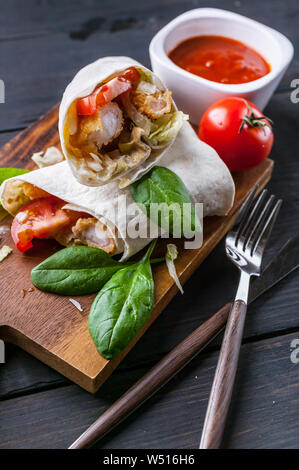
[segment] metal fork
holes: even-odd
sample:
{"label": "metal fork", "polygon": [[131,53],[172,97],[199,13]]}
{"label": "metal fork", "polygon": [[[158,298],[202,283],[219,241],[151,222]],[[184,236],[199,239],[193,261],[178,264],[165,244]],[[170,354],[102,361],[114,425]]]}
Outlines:
{"label": "metal fork", "polygon": [[226,238],[226,254],[240,270],[240,280],[234,303],[232,305],[224,335],[210,396],[201,438],[200,449],[216,448],[220,446],[230,403],[237,367],[247,308],[247,301],[251,276],[260,276],[263,254],[282,202],[282,200],[278,200],[272,195],[267,199],[267,190],[263,190],[258,197],[254,199],[257,189],[257,185],[246,199],[234,224]]}

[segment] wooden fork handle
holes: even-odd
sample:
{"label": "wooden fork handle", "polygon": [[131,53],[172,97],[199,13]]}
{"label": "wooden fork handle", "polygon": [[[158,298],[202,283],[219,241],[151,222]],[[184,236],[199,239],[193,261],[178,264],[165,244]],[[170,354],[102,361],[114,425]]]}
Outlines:
{"label": "wooden fork handle", "polygon": [[241,300],[236,300],[232,305],[227,324],[221,349],[210,395],[200,445],[200,449],[214,449],[219,448],[221,443],[227,415],[231,399],[237,367],[247,308],[247,304]]}
{"label": "wooden fork handle", "polygon": [[134,411],[165,384],[209,343],[224,327],[230,311],[231,303],[228,303],[223,307],[180,343],[135,384],[95,421],[68,449],[79,449],[89,447],[96,441],[102,437]]}

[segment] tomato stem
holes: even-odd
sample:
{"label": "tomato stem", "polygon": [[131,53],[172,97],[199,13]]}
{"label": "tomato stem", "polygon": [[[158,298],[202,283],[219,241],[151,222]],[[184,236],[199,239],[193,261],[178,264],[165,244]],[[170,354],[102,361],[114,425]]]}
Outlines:
{"label": "tomato stem", "polygon": [[250,114],[248,115],[243,116],[241,124],[238,133],[240,134],[245,124],[245,123],[250,127],[261,127],[265,134],[265,130],[264,127],[266,126],[272,129],[271,125],[274,125],[273,121],[269,118],[265,116],[261,116],[259,117],[255,116],[253,110],[247,101],[244,98],[243,102],[244,101],[247,107]]}

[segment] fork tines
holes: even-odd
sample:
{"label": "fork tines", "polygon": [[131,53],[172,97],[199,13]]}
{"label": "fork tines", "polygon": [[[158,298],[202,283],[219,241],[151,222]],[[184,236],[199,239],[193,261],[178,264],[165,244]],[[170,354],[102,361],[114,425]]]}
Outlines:
{"label": "fork tines", "polygon": [[258,187],[256,185],[245,201],[242,207],[232,230],[235,234],[235,246],[242,251],[250,251],[250,256],[253,256],[256,251],[262,254],[273,227],[282,202],[282,200],[279,200],[273,195],[267,198],[268,191],[265,189],[255,198]]}

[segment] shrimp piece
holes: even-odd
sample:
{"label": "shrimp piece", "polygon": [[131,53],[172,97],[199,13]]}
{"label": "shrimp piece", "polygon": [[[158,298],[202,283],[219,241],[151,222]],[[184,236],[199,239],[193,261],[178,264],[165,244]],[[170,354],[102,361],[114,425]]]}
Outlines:
{"label": "shrimp piece", "polygon": [[114,240],[111,235],[108,227],[95,218],[93,216],[89,218],[81,218],[77,220],[76,225],[72,227],[72,231],[74,235],[75,239],[75,244],[83,244],[85,245],[103,249],[105,251],[109,254],[113,254],[116,248]]}
{"label": "shrimp piece", "polygon": [[119,136],[123,128],[123,117],[122,112],[117,103],[110,103],[103,107],[100,107],[94,115],[83,116],[80,121],[77,137],[77,142],[79,146],[83,144],[89,146],[89,150],[95,153],[95,147],[99,149],[104,145],[106,145]]}
{"label": "shrimp piece", "polygon": [[133,103],[138,110],[139,111],[149,117],[149,118],[156,119],[171,111],[171,91],[165,91],[157,90],[152,93],[150,93],[145,89],[136,88],[138,89],[132,91],[132,99]]}

